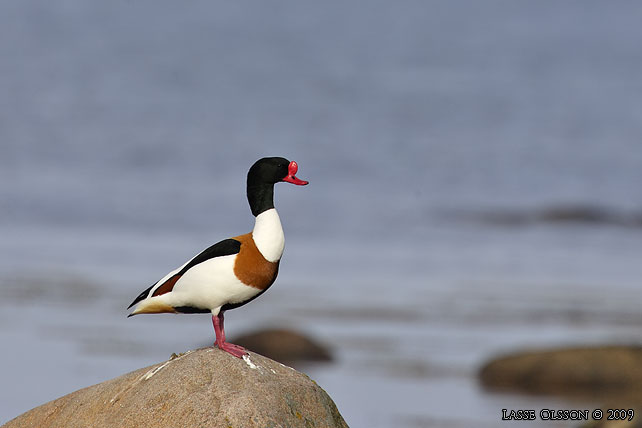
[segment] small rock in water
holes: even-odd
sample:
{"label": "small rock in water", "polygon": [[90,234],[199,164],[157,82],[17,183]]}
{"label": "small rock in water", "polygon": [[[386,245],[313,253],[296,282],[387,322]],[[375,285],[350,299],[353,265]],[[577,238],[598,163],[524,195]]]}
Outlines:
{"label": "small rock in water", "polygon": [[605,400],[616,399],[620,402],[637,402],[642,396],[642,346],[635,346],[614,345],[612,346],[592,346],[537,350],[519,352],[493,359],[485,364],[479,371],[480,382],[487,388],[509,390],[526,393],[547,394],[569,397],[581,397]]}
{"label": "small rock in water", "polygon": [[331,361],[332,357],[328,349],[302,334],[294,331],[283,329],[265,329],[237,337],[232,342],[267,357],[288,365],[295,365],[299,362],[313,362],[311,361],[324,362]]}

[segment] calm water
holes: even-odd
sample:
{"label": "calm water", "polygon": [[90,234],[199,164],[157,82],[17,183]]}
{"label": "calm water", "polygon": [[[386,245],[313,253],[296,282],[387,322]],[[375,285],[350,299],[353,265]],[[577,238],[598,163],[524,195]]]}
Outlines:
{"label": "calm water", "polygon": [[476,213],[531,212],[562,206],[597,206],[617,215],[636,215],[642,208],[639,185],[642,181],[642,53],[640,49],[642,6],[633,2],[369,2],[274,2],[62,1],[0,2],[0,336],[2,342],[0,422],[68,392],[165,359],[213,339],[208,316],[153,316],[125,319],[125,308],[140,291],[210,243],[249,230],[253,221],[244,197],[244,177],[251,162],[264,155],[280,155],[299,161],[299,176],[312,182],[306,189],[279,184],[275,195],[288,242],[278,283],[261,300],[227,315],[229,336],[264,325],[297,326],[333,348],[338,362],[305,370],[328,391],[351,427],[497,426],[503,408],[578,408],[578,403],[487,393],[476,386],[476,367],[497,353],[530,347],[582,343],[628,343],[641,341],[642,228],[595,222],[538,222],[508,225],[482,221]]}

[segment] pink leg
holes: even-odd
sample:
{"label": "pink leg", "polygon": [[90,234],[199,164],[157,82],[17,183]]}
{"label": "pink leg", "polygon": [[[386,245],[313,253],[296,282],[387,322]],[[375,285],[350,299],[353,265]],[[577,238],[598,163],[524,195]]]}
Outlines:
{"label": "pink leg", "polygon": [[225,341],[224,320],[223,312],[219,312],[218,316],[212,316],[212,320],[215,332],[216,338],[214,345],[220,349],[229,353],[237,358],[241,358],[248,353],[243,347],[229,343]]}

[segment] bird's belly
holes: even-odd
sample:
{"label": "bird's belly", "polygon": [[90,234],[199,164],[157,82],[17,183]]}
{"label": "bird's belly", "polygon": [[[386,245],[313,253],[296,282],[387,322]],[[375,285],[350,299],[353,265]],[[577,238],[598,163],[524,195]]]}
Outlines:
{"label": "bird's belly", "polygon": [[262,290],[246,285],[237,278],[233,268],[236,254],[214,258],[199,264],[191,268],[178,280],[173,289],[170,304],[175,307],[188,306],[206,309],[213,309],[218,308],[228,303],[239,303],[250,299]]}

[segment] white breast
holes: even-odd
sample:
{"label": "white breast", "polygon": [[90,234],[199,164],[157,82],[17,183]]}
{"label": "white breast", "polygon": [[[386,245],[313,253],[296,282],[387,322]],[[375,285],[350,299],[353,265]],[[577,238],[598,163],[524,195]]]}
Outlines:
{"label": "white breast", "polygon": [[258,249],[266,260],[273,262],[279,261],[283,253],[285,241],[284,235],[279,216],[276,209],[272,208],[263,212],[256,217],[255,225],[252,234],[253,239]]}

